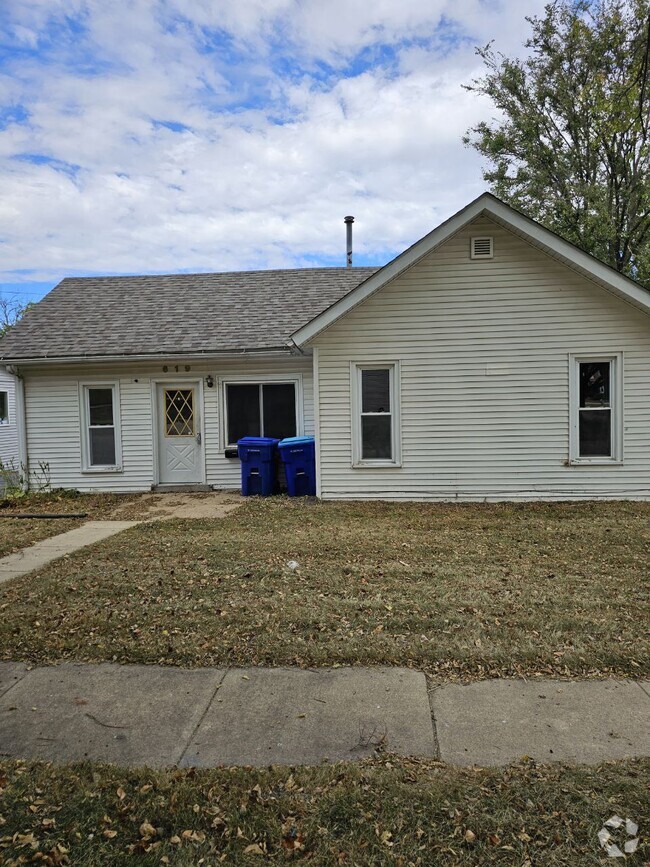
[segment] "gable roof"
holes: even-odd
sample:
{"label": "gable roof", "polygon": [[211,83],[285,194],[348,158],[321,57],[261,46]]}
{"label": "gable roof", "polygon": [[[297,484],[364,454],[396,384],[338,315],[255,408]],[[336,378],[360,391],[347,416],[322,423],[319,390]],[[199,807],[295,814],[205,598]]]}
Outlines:
{"label": "gable roof", "polygon": [[61,360],[145,356],[183,356],[280,350],[287,352],[287,341],[297,326],[307,323],[373,273],[375,268],[317,268],[309,269],[159,276],[68,278],[60,283],[0,340],[0,359],[5,362],[33,359]]}
{"label": "gable roof", "polygon": [[650,292],[639,284],[557,235],[489,193],[484,193],[464,208],[459,211],[344,296],[309,322],[295,330],[289,343],[297,347],[302,347],[324,330],[450,238],[479,216],[487,216],[614,294],[645,312],[650,314]]}

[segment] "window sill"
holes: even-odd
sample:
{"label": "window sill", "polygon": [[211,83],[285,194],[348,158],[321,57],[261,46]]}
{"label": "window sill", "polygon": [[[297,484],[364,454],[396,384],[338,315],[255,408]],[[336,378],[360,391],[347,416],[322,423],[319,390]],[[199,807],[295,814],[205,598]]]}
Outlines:
{"label": "window sill", "polygon": [[352,469],[371,469],[394,468],[401,468],[402,464],[401,461],[371,460],[364,461],[360,461],[352,464]]}
{"label": "window sill", "polygon": [[119,466],[108,466],[104,467],[86,467],[82,468],[81,473],[85,475],[106,474],[114,474],[123,472],[123,467]]}
{"label": "window sill", "polygon": [[568,461],[567,466],[574,467],[609,466],[622,466],[624,462],[622,459],[610,458],[595,458],[593,459],[579,458]]}

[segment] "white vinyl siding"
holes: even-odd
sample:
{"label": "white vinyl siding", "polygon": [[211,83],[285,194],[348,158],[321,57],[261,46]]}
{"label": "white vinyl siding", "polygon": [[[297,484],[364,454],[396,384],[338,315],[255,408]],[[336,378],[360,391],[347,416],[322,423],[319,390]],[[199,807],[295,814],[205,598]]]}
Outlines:
{"label": "white vinyl siding", "polygon": [[0,370],[0,389],[6,393],[7,419],[5,423],[0,424],[0,460],[5,467],[13,467],[19,471],[18,440],[17,433],[15,391],[15,379],[13,375]]}
{"label": "white vinyl siding", "polygon": [[[301,382],[301,430],[308,435],[314,431],[312,358],[308,355],[298,358],[279,358],[195,363],[182,361],[176,374],[176,358],[155,364],[145,363],[49,367],[45,370],[24,369],[28,451],[32,472],[42,462],[48,465],[52,487],[121,492],[148,491],[156,480],[153,440],[155,433],[153,417],[153,380],[172,382],[191,376],[203,380],[203,441],[207,483],[216,488],[240,489],[240,461],[225,457],[220,431],[221,419],[220,380],[236,381],[241,378],[299,378]],[[79,384],[94,382],[115,382],[119,387],[119,411],[122,452],[121,471],[83,473],[82,468],[82,424],[79,400]],[[213,387],[208,387],[204,381],[209,374],[213,379]],[[192,370],[185,372],[186,363]],[[163,373],[163,364],[169,369]]]}
{"label": "white vinyl siding", "polygon": [[[443,499],[555,499],[605,497],[650,498],[650,317],[601,288],[494,221],[481,216],[313,339],[318,358],[319,486],[322,498]],[[571,465],[570,357],[619,358],[625,359],[620,388],[623,462]],[[384,363],[388,358],[400,361],[402,466],[360,470],[353,467],[350,364]],[[493,259],[470,260],[470,237],[494,237]]]}

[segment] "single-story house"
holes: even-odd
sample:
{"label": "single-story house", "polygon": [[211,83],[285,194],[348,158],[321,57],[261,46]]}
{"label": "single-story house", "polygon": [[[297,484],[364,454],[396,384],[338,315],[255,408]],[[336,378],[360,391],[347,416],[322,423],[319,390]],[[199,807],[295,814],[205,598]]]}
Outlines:
{"label": "single-story house", "polygon": [[243,435],[316,435],[318,495],[324,499],[463,500],[650,498],[650,292],[490,195],[485,193],[382,268],[332,268],[212,274],[65,279],[0,341],[0,361],[16,377],[20,459],[32,469],[47,463],[52,486],[130,492],[183,484],[237,490],[241,471],[233,446]]}

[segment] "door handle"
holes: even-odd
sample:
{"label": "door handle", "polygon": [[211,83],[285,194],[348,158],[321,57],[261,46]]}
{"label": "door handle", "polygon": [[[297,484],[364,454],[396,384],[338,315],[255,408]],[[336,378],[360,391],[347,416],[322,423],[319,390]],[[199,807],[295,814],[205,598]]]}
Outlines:
{"label": "door handle", "polygon": [[196,436],[196,441],[198,445],[200,445],[202,441],[202,436],[200,431]]}

